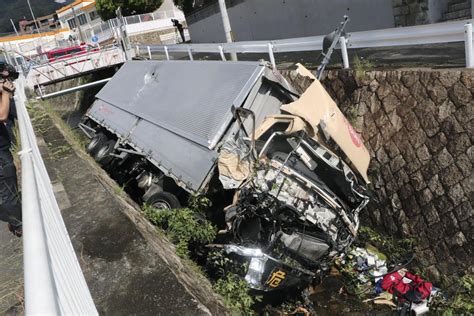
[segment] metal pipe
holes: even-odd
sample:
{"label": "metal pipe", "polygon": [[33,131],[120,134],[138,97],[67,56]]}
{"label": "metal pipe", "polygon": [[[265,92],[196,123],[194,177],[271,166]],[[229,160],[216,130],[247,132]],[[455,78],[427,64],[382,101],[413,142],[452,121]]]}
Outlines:
{"label": "metal pipe", "polygon": [[466,64],[466,68],[474,68],[474,52],[473,47],[472,24],[468,23],[464,25],[464,32],[465,46]]}
{"label": "metal pipe", "polygon": [[[229,43],[233,42],[233,36],[232,32],[229,18],[225,2],[225,0],[219,0],[219,5],[221,13],[223,24],[226,40]],[[233,61],[237,61],[237,55],[234,51],[234,53],[231,53],[231,60]]]}
{"label": "metal pipe", "polygon": [[10,21],[17,36],[19,35],[18,31],[12,19],[10,17]]}
{"label": "metal pipe", "polygon": [[346,42],[346,38],[343,36],[341,36],[339,40],[341,51],[343,63],[343,68],[345,69],[349,69],[349,60],[348,55]]}
{"label": "metal pipe", "polygon": [[148,55],[150,60],[152,59],[152,56],[150,46],[147,46]]}
{"label": "metal pipe", "polygon": [[168,51],[168,47],[166,46],[164,46],[164,49],[166,57],[169,62],[170,59],[169,52]]}
{"label": "metal pipe", "polygon": [[38,100],[43,100],[54,97],[61,96],[67,94],[85,89],[91,87],[99,85],[104,84],[111,80],[113,78],[108,78],[104,79],[89,83],[74,87],[55,92],[37,97],[35,98]]}
{"label": "metal pipe", "polygon": [[273,69],[275,69],[276,71],[277,67],[276,69],[276,64],[273,52],[273,47],[272,43],[268,43],[268,52],[271,64],[272,64]]}
{"label": "metal pipe", "polygon": [[34,14],[29,0],[27,0],[28,8],[29,6],[30,12],[31,14],[35,24],[37,28],[38,34],[40,34],[41,36],[40,27],[37,20],[36,19],[35,15]]}

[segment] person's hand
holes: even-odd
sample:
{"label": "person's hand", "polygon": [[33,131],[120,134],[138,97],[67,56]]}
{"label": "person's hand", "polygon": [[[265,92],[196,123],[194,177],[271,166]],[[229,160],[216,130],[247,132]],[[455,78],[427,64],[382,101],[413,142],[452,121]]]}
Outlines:
{"label": "person's hand", "polygon": [[14,92],[15,88],[12,82],[8,81],[4,81],[2,85],[2,90],[3,92],[12,93]]}

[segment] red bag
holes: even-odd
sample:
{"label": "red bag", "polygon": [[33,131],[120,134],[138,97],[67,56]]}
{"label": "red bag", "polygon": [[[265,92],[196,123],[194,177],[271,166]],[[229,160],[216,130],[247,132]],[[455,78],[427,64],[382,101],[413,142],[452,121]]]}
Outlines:
{"label": "red bag", "polygon": [[400,301],[408,300],[414,302],[421,301],[425,299],[430,295],[432,288],[432,283],[424,281],[420,276],[407,272],[402,271],[398,271],[387,275],[383,277],[381,284],[382,288],[392,294],[396,295]]}

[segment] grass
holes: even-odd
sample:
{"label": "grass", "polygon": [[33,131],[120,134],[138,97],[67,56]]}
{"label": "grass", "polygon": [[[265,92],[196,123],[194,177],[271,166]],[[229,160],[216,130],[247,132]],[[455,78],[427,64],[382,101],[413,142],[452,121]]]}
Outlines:
{"label": "grass", "polygon": [[[201,196],[191,196],[187,208],[171,210],[158,210],[149,205],[145,204],[142,208],[145,216],[155,225],[162,229],[165,234],[176,246],[176,254],[186,261],[189,261],[191,251],[197,252],[195,249],[215,241],[217,228],[204,218],[201,213],[211,204],[208,198]],[[261,297],[251,295],[247,282],[240,277],[237,272],[242,273],[246,265],[237,265],[221,251],[212,251],[207,254],[206,262],[207,268],[211,267],[217,279],[214,284],[213,288],[215,292],[221,295],[225,303],[232,315],[255,315],[253,308],[255,303],[261,300]],[[197,269],[203,274],[202,269]]]}
{"label": "grass", "polygon": [[257,296],[253,296],[249,294],[249,288],[245,280],[240,278],[234,274],[229,274],[223,278],[219,279],[214,285],[214,290],[223,297],[225,303],[228,307],[232,315],[256,315],[252,307],[257,302],[261,301],[261,297]]}
{"label": "grass", "polygon": [[436,298],[432,304],[436,312],[442,312],[443,315],[474,315],[474,273],[467,273],[463,277],[457,278],[459,277],[444,277],[444,283],[454,283],[455,290],[453,295],[452,295],[446,299],[442,298]]}
{"label": "grass", "polygon": [[176,245],[176,251],[177,255],[183,258],[189,258],[190,250],[191,246],[210,244],[215,239],[217,230],[210,222],[200,217],[198,212],[190,208],[185,208],[174,210],[158,210],[153,207],[148,205],[144,205],[143,210],[145,217],[149,219],[153,224],[164,229],[168,238]]}
{"label": "grass", "polygon": [[358,55],[355,55],[353,59],[353,67],[355,71],[355,74],[357,78],[362,78],[365,76],[366,72],[372,71],[374,67],[374,63],[367,59],[360,58]]}

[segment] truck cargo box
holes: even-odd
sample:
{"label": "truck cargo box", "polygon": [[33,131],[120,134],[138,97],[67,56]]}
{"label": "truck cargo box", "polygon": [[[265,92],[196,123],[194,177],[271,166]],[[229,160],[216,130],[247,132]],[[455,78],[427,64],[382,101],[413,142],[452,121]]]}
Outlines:
{"label": "truck cargo box", "polygon": [[226,134],[232,132],[233,116],[231,110],[232,106],[250,108],[256,115],[256,124],[260,123],[266,115],[279,112],[283,98],[275,92],[276,88],[266,82],[263,78],[268,69],[265,65],[257,62],[185,61],[132,61],[126,63],[96,96],[96,100],[88,113],[88,117],[105,127],[118,136],[123,144],[129,145],[139,152],[145,154],[154,164],[176,180],[189,191],[199,191],[205,183],[215,164],[218,144]]}

